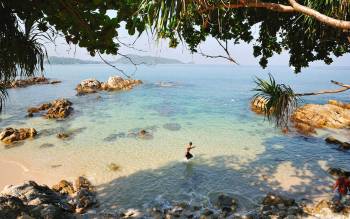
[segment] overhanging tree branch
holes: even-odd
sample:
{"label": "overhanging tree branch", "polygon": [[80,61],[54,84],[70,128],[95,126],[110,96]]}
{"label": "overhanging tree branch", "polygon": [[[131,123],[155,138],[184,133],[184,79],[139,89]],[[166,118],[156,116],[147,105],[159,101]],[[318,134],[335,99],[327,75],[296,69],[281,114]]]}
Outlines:
{"label": "overhanging tree branch", "polygon": [[237,3],[222,3],[208,6],[207,4],[201,4],[202,8],[198,13],[204,13],[211,10],[221,8],[229,9],[242,8],[262,8],[273,11],[284,13],[300,13],[312,17],[318,21],[332,27],[344,30],[350,30],[350,21],[342,20],[333,18],[319,12],[313,9],[306,6],[301,5],[294,0],[288,0],[290,5],[286,5],[282,4],[267,2],[262,2],[258,0],[242,0]]}

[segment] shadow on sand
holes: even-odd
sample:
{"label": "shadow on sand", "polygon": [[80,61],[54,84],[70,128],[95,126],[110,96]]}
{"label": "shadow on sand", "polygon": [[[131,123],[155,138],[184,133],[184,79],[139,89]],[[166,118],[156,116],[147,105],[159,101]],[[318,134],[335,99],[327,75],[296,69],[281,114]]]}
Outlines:
{"label": "shadow on sand", "polygon": [[[331,148],[318,138],[295,136],[278,136],[266,139],[263,143],[265,147],[265,151],[248,160],[243,160],[237,156],[220,156],[208,158],[204,155],[197,155],[193,161],[189,162],[180,161],[172,162],[159,168],[142,170],[127,176],[117,178],[105,184],[98,186],[98,197],[101,201],[101,210],[106,209],[112,210],[118,208],[141,208],[153,203],[157,200],[180,202],[184,201],[210,207],[210,197],[219,192],[231,194],[238,200],[240,210],[248,210],[254,207],[267,192],[275,192],[299,199],[313,199],[322,195],[330,194],[333,180],[325,170],[325,163],[331,166],[333,161],[339,158],[346,160],[344,156],[350,155]],[[318,150],[326,150],[330,153],[317,153]]]}

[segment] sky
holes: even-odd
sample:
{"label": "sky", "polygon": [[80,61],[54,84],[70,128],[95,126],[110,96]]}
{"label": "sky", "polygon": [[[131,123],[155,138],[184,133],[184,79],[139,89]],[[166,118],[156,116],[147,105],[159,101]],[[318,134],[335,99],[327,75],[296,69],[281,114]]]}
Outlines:
{"label": "sky", "polygon": [[[164,40],[158,42],[150,36],[143,34],[136,42],[133,47],[138,49],[137,50],[122,46],[119,51],[123,54],[149,55],[159,57],[173,58],[187,63],[192,61],[196,64],[233,64],[225,59],[218,59],[208,58],[198,54],[191,54],[185,45],[179,44],[177,48],[168,48],[168,43]],[[47,48],[49,56],[72,57],[87,60],[99,60],[99,57],[91,57],[89,53],[83,48],[76,46],[68,46],[63,39],[57,39],[56,46],[48,43]],[[239,65],[259,65],[259,58],[255,58],[253,55],[253,45],[251,44],[242,43],[237,45],[229,44],[229,50],[233,58],[237,61]],[[201,45],[201,49],[205,54],[214,55],[223,55],[225,54],[223,50],[214,39],[211,38]],[[275,54],[269,61],[269,65],[283,65],[288,66],[289,56],[287,52],[283,52],[281,55]],[[135,41],[135,37],[130,37],[125,29],[122,28],[118,30],[120,39],[123,43],[130,44]],[[350,66],[350,54],[334,59],[333,66]],[[117,56],[103,56],[108,60],[114,60],[120,58]],[[316,62],[310,66],[321,66],[326,65],[322,62]],[[253,27],[253,35],[257,34],[258,30],[257,28]]]}

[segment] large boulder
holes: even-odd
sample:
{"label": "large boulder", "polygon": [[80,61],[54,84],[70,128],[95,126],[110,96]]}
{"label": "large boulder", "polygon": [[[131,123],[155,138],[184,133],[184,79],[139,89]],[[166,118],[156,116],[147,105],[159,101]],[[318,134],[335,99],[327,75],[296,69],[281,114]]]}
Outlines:
{"label": "large boulder", "polygon": [[97,91],[97,90],[101,89],[101,82],[95,79],[85,79],[79,84],[78,84],[76,88],[78,96],[79,95],[83,95],[91,93],[96,93]]}
{"label": "large boulder", "polygon": [[83,95],[91,93],[95,93],[100,90],[110,91],[117,90],[129,90],[133,88],[133,87],[137,85],[142,84],[142,80],[124,79],[119,76],[110,76],[107,82],[100,82],[95,79],[87,79],[78,84],[76,88],[77,92],[77,95]]}
{"label": "large boulder", "polygon": [[109,78],[107,82],[108,88],[108,89],[115,90],[129,90],[133,88],[133,87],[137,85],[142,84],[142,82],[141,80],[125,79],[121,78],[123,77],[117,76],[112,76],[110,77]]}
{"label": "large boulder", "polygon": [[73,110],[72,106],[71,108],[72,103],[66,99],[58,99],[51,102],[51,106],[48,110],[45,116],[45,118],[52,119],[61,119],[65,118],[70,115],[70,114]]}
{"label": "large boulder", "polygon": [[[296,128],[301,127],[306,127],[304,126],[310,127],[310,130],[314,130],[316,128],[346,128],[350,127],[350,110],[344,107],[340,104],[337,105],[334,101],[331,101],[327,104],[322,105],[314,104],[307,104],[301,107],[294,111],[291,117],[292,121],[296,124]],[[304,124],[303,126],[297,124]]]}
{"label": "large boulder", "polygon": [[8,144],[18,141],[24,140],[28,138],[32,138],[37,135],[37,131],[33,128],[24,128],[16,129],[9,127],[10,128],[5,128],[0,134],[0,140]]}

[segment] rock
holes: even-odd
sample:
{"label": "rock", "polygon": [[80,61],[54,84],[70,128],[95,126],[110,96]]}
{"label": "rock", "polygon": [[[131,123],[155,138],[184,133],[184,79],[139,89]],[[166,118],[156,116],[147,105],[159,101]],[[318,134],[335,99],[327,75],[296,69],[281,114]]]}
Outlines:
{"label": "rock", "polygon": [[49,84],[50,82],[47,78],[43,77],[32,77],[25,79],[15,80],[6,84],[5,83],[5,87],[9,89],[10,88],[21,88],[37,84]]}
{"label": "rock", "polygon": [[76,88],[78,96],[79,95],[83,95],[91,93],[96,93],[101,87],[101,82],[95,79],[85,79],[87,80],[83,80]]}
{"label": "rock", "polygon": [[37,108],[35,107],[31,107],[27,109],[28,114],[38,113],[40,110]]}
{"label": "rock", "polygon": [[177,131],[181,129],[181,125],[177,123],[167,123],[163,125],[163,128],[167,129],[171,131]]}
{"label": "rock", "polygon": [[21,199],[24,204],[30,206],[38,206],[38,207],[51,204],[58,207],[64,211],[73,212],[73,206],[69,204],[69,202],[63,197],[46,186],[41,186],[32,181],[30,181],[21,185],[5,187],[1,194],[2,195],[10,195]]}
{"label": "rock", "polygon": [[340,168],[330,168],[326,171],[330,174],[334,176],[338,176],[337,177],[341,176],[350,177],[350,171],[346,171]]}
{"label": "rock", "polygon": [[263,199],[262,204],[270,206],[279,206],[277,205],[282,204],[287,207],[295,205],[295,200],[293,199],[289,199],[285,197],[271,193],[268,193]]}
{"label": "rock", "polygon": [[92,192],[95,191],[95,190],[90,181],[84,177],[83,176],[79,176],[75,181],[75,186],[77,191],[78,191],[84,188]]}
{"label": "rock", "polygon": [[119,76],[111,76],[106,83],[97,81],[96,79],[87,79],[78,84],[76,88],[77,92],[77,95],[83,95],[91,93],[95,93],[100,90],[110,91],[115,90],[129,90],[133,88],[133,87],[137,85],[142,84],[142,80],[124,79]]}
{"label": "rock", "polygon": [[45,116],[45,118],[52,119],[61,119],[65,118],[70,115],[73,110],[72,106],[71,108],[72,103],[66,99],[58,99],[51,102],[51,106],[48,110]]}
{"label": "rock", "polygon": [[202,211],[202,215],[207,216],[213,215],[215,213],[213,211],[207,208]]}
{"label": "rock", "polygon": [[334,100],[329,100],[328,103],[329,104],[341,107],[341,108],[350,109],[350,104],[347,104],[340,101]]}
{"label": "rock", "polygon": [[266,107],[267,100],[262,97],[258,96],[258,97],[252,99],[251,102],[251,110],[256,113],[259,114],[264,114],[265,112],[265,105]]}
{"label": "rock", "polygon": [[109,88],[107,83],[102,82],[101,85],[101,90],[108,90]]}
{"label": "rock", "polygon": [[59,133],[55,136],[60,139],[65,139],[69,138],[69,134],[61,132],[62,133]]}
{"label": "rock", "polygon": [[23,204],[22,200],[17,197],[12,196],[8,195],[3,195],[5,196],[0,196],[0,218],[7,219],[16,218],[23,214],[29,213],[28,212],[28,207]]}
{"label": "rock", "polygon": [[317,105],[319,104],[307,104],[295,110],[291,116],[291,120],[295,123],[302,123],[307,125],[313,128],[348,128],[350,125],[350,110],[341,106],[336,105],[331,102],[331,104]]}
{"label": "rock", "polygon": [[331,203],[329,201],[325,200],[322,200],[316,204],[312,210],[313,213],[316,214],[320,214],[323,210],[324,209],[331,209]]}
{"label": "rock", "polygon": [[237,207],[237,203],[236,202],[233,198],[229,196],[224,194],[220,194],[217,198],[215,205],[223,211],[229,212],[233,212],[235,211]]}
{"label": "rock", "polygon": [[98,89],[101,87],[101,83],[98,80],[94,79],[87,79],[83,80],[80,84],[83,88],[87,88]]}
{"label": "rock", "polygon": [[109,78],[107,82],[108,88],[108,89],[115,90],[128,90],[137,85],[142,84],[142,82],[141,80],[125,79],[124,79],[119,76],[113,76],[109,77]]}
{"label": "rock", "polygon": [[73,185],[73,184],[65,180],[61,180],[60,182],[52,187],[53,190],[62,194],[67,195],[73,195],[75,192]]}
{"label": "rock", "polygon": [[111,171],[116,171],[120,170],[120,166],[118,166],[118,165],[114,163],[111,163],[107,165],[108,169]]}
{"label": "rock", "polygon": [[54,80],[49,83],[51,84],[57,84],[63,82],[59,80]]}
{"label": "rock", "polygon": [[350,148],[350,143],[346,142],[343,142],[337,139],[332,136],[330,136],[326,138],[325,141],[330,144],[334,144],[339,145],[340,148],[345,150],[349,150]]}
{"label": "rock", "polygon": [[48,148],[53,147],[56,145],[48,143],[43,143],[45,144],[40,145],[40,148]]}
{"label": "rock", "polygon": [[310,124],[306,124],[301,122],[293,122],[294,126],[299,133],[305,135],[317,134],[316,133],[316,131],[314,127],[309,125]]}
{"label": "rock", "polygon": [[40,105],[38,109],[41,111],[46,110],[47,110],[53,105],[50,103],[45,103],[41,105]]}
{"label": "rock", "polygon": [[70,114],[73,110],[72,106],[71,108],[72,103],[66,99],[59,99],[55,100],[50,103],[45,103],[41,105],[37,108],[36,107],[32,107],[28,109],[28,112],[33,115],[33,113],[38,113],[36,112],[47,110],[46,114],[44,116],[45,118],[52,119],[61,119],[65,118],[70,115]]}
{"label": "rock", "polygon": [[86,209],[93,206],[97,204],[97,202],[96,195],[88,189],[86,188],[80,188],[77,193],[76,200],[76,211],[77,213],[81,213],[85,212]]}
{"label": "rock", "polygon": [[18,141],[24,140],[28,138],[32,138],[37,135],[37,131],[33,128],[22,128],[18,129],[10,128],[5,128],[0,134],[0,140],[7,144],[9,144]]}

